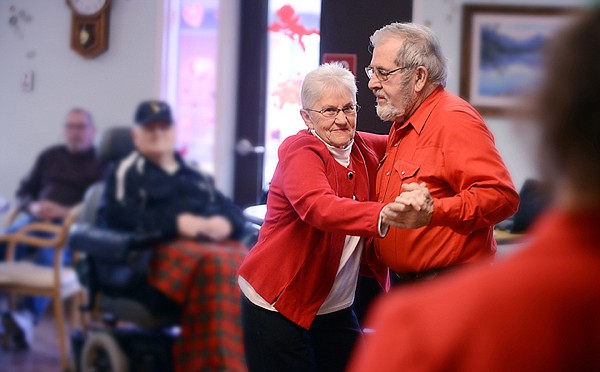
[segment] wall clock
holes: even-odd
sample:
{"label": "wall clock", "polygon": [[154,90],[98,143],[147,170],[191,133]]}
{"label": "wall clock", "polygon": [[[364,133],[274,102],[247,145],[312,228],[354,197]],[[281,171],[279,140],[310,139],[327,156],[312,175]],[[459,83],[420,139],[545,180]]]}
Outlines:
{"label": "wall clock", "polygon": [[72,19],[70,41],[71,48],[85,58],[91,58],[95,57],[108,49],[109,35],[109,17],[111,0],[65,0],[72,11]]}

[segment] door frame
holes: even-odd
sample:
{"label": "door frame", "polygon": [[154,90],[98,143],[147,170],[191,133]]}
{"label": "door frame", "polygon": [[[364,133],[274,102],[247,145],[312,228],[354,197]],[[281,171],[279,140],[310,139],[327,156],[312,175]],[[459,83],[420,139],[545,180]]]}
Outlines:
{"label": "door frame", "polygon": [[[240,13],[240,36],[238,74],[238,93],[237,100],[235,145],[241,140],[246,139],[255,146],[264,146],[265,130],[267,43],[268,0],[241,0]],[[233,198],[236,203],[243,208],[257,203],[262,190],[263,154],[251,152],[246,155],[240,155],[234,148],[234,177]]]}

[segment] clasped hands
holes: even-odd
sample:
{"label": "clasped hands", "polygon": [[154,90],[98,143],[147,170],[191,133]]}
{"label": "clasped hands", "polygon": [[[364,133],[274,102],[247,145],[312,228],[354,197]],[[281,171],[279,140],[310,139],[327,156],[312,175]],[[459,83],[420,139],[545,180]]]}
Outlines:
{"label": "clasped hands", "polygon": [[403,192],[391,203],[387,204],[383,209],[381,214],[383,223],[397,228],[408,229],[417,228],[428,225],[431,221],[433,213],[433,200],[425,183],[417,184],[418,183],[402,184]]}
{"label": "clasped hands", "polygon": [[184,237],[189,238],[205,237],[213,241],[222,241],[226,239],[231,235],[232,229],[231,223],[225,218],[221,216],[216,216],[206,217],[194,215],[190,213],[183,213],[178,216],[177,221],[177,225],[179,234]]}

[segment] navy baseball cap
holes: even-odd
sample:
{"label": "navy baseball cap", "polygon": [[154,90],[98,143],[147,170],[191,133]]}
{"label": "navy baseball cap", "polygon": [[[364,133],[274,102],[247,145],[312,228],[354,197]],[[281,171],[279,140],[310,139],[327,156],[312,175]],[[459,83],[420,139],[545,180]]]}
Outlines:
{"label": "navy baseball cap", "polygon": [[135,114],[134,122],[138,125],[142,125],[143,126],[157,121],[166,122],[173,125],[173,119],[170,107],[167,103],[162,101],[156,100],[152,100],[150,101],[144,101],[139,104]]}

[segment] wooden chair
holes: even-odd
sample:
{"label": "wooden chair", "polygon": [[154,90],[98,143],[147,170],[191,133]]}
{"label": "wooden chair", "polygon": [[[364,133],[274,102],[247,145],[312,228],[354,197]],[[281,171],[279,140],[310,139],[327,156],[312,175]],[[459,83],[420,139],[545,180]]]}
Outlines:
{"label": "wooden chair", "polygon": [[[36,222],[27,225],[16,232],[0,236],[0,242],[6,242],[7,247],[5,262],[0,263],[0,291],[9,294],[9,304],[14,306],[13,295],[42,296],[50,297],[53,301],[54,312],[60,349],[61,366],[64,371],[68,368],[69,360],[68,352],[69,338],[65,328],[65,316],[63,306],[63,301],[71,298],[71,306],[70,329],[74,329],[78,320],[85,327],[85,320],[79,317],[79,305],[84,303],[84,291],[79,282],[74,267],[62,267],[62,258],[68,238],[69,230],[77,218],[82,206],[77,206],[71,210],[61,226],[50,223]],[[16,246],[20,243],[41,249],[54,249],[54,265],[50,267],[44,267],[27,260],[14,261]],[[46,234],[49,237],[39,237],[30,235],[38,232]]]}

